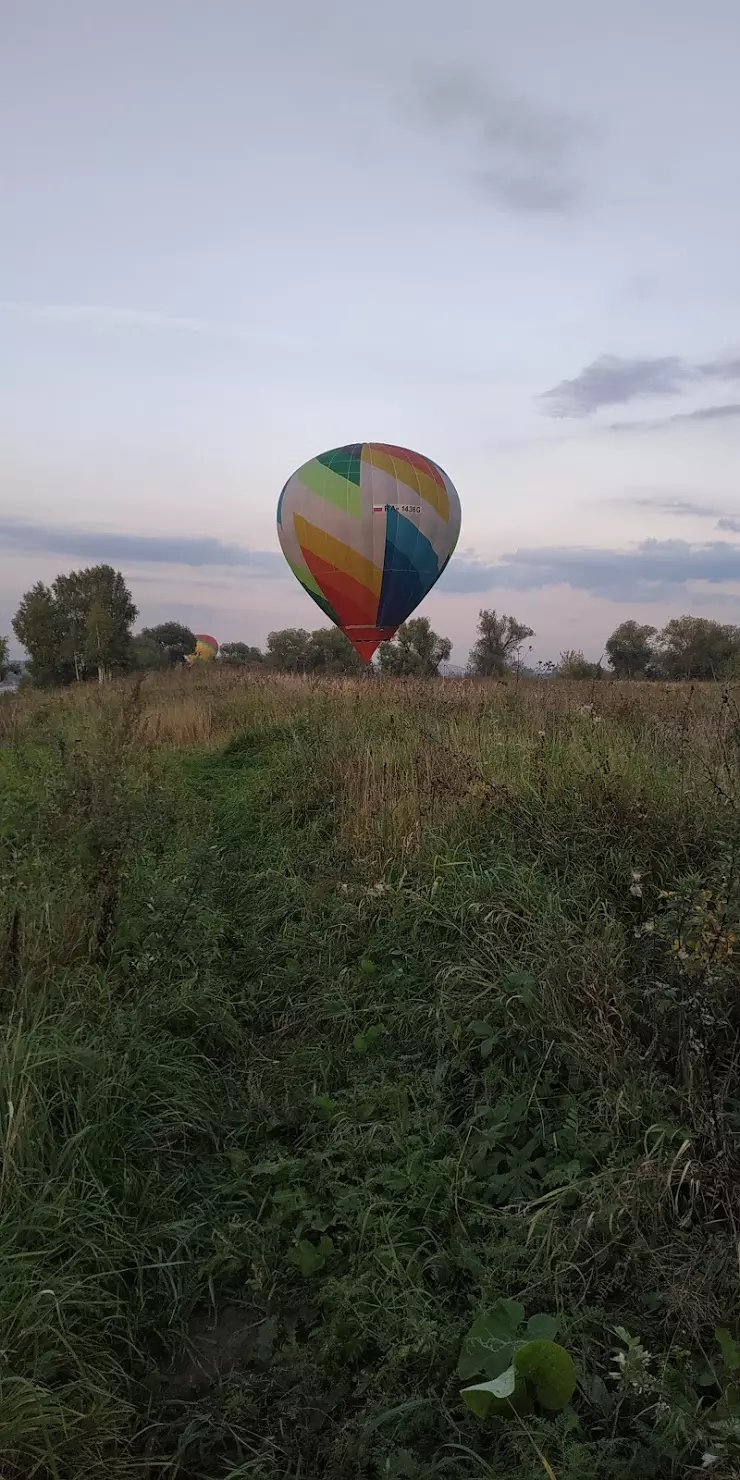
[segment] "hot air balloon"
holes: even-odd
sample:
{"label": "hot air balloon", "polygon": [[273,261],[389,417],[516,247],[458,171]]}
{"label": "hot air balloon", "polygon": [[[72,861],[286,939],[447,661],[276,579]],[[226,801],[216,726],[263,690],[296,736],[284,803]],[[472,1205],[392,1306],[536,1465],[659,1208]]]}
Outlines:
{"label": "hot air balloon", "polygon": [[186,661],[189,663],[212,660],[217,656],[219,644],[214,637],[204,634],[196,634],[196,645],[193,653],[187,656]]}
{"label": "hot air balloon", "polygon": [[361,657],[369,662],[380,642],[390,639],[434,585],[454,552],[460,529],[461,515],[459,497],[449,477],[434,461],[418,453],[392,445],[368,442],[348,445],[322,453],[297,470],[282,489],[277,509],[278,534],[284,555],[297,579],[326,615],[346,634]]}

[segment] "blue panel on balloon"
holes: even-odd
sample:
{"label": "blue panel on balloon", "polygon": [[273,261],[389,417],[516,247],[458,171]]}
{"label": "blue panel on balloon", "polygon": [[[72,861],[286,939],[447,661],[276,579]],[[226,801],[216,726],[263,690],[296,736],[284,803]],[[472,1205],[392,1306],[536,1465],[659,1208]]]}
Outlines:
{"label": "blue panel on balloon", "polygon": [[411,522],[392,507],[388,507],[386,513],[386,539],[384,568],[377,619],[378,627],[396,626],[405,620],[428,592],[439,575],[439,560],[431,543]]}

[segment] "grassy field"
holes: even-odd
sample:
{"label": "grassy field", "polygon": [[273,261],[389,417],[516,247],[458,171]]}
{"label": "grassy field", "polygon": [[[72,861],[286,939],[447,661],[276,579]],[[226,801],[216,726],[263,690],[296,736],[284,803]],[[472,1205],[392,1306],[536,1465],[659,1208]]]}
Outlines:
{"label": "grassy field", "polygon": [[[521,1480],[740,1475],[740,995],[740,712],[732,690],[618,684],[304,681],[212,672],[0,700],[0,1150],[0,1474],[44,1480],[236,1479]],[[504,1299],[559,1320],[558,1340],[575,1359],[579,1389],[564,1412],[479,1421],[462,1404],[457,1363],[471,1323]]]}

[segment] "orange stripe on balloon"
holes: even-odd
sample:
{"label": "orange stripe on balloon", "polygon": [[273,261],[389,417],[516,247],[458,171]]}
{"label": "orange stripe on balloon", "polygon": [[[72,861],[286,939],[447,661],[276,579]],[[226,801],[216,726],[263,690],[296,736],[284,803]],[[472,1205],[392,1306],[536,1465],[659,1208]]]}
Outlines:
{"label": "orange stripe on balloon", "polygon": [[372,443],[367,445],[384,452],[388,453],[397,460],[403,461],[421,470],[442,487],[445,487],[443,476],[437,467],[421,454],[412,451],[392,444]]}
{"label": "orange stripe on balloon", "polygon": [[380,593],[383,572],[369,559],[359,554],[352,548],[306,520],[302,515],[295,513],[294,518],[294,527],[297,538],[312,572],[314,568],[308,559],[309,555],[331,567],[334,571],[343,573],[365,589],[375,598],[376,606]]}
{"label": "orange stripe on balloon", "polygon": [[420,466],[415,466],[409,457],[402,449],[392,452],[375,445],[367,444],[363,447],[363,460],[388,474],[411,489],[415,494],[431,504],[446,523],[449,518],[449,500],[446,488]]}
{"label": "orange stripe on balloon", "polygon": [[330,605],[338,618],[343,629],[350,627],[375,628],[378,606],[378,596],[347,574],[335,568],[328,562],[304,549],[304,556],[309,569],[325,599]]}

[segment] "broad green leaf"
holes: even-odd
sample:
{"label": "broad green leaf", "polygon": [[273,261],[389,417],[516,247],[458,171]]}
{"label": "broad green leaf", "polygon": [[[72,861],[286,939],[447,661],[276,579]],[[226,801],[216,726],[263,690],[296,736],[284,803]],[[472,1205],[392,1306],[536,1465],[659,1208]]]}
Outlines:
{"label": "broad green leaf", "polygon": [[533,1407],[532,1401],[527,1392],[526,1383],[517,1373],[512,1364],[494,1381],[472,1385],[461,1390],[461,1397],[468,1408],[479,1418],[495,1417],[510,1418],[513,1413],[521,1416],[532,1411]]}
{"label": "broad green leaf", "polygon": [[484,1417],[496,1407],[512,1397],[515,1391],[517,1380],[517,1374],[514,1366],[510,1365],[498,1376],[490,1381],[473,1385],[462,1390],[461,1395],[466,1404],[478,1417]]}
{"label": "broad green leaf", "polygon": [[704,1388],[716,1387],[718,1384],[717,1374],[710,1368],[704,1368],[699,1373],[696,1380],[699,1387]]}
{"label": "broad green leaf", "polygon": [[528,970],[518,970],[507,974],[503,979],[503,983],[507,989],[517,994],[526,1006],[531,1005],[534,999],[534,990],[536,986],[536,978]]}
{"label": "broad green leaf", "polygon": [[270,1360],[278,1334],[279,1326],[278,1318],[273,1315],[264,1320],[257,1334],[256,1347],[260,1360],[266,1363]]}
{"label": "broad green leaf", "polygon": [[740,1348],[727,1329],[719,1327],[715,1331],[715,1337],[720,1347],[724,1364],[728,1371],[734,1371],[740,1369]]}
{"label": "broad green leaf", "polygon": [[491,1036],[493,1032],[491,1025],[485,1021],[477,1020],[470,1024],[470,1031],[478,1037],[485,1039]]}
{"label": "broad green leaf", "polygon": [[526,1343],[515,1350],[514,1362],[517,1372],[530,1383],[539,1404],[552,1411],[560,1411],[570,1402],[576,1387],[576,1373],[572,1357],[562,1346],[549,1340],[540,1339]]}
{"label": "broad green leaf", "polygon": [[549,1341],[554,1341],[559,1329],[559,1322],[557,1318],[543,1314],[535,1314],[529,1318],[526,1328],[526,1336],[528,1341],[544,1340]]}
{"label": "broad green leaf", "polygon": [[487,1378],[497,1377],[511,1362],[511,1350],[525,1313],[519,1301],[500,1300],[488,1311],[482,1313],[473,1324],[464,1341],[458,1365],[458,1374],[465,1379],[483,1372]]}
{"label": "broad green leaf", "polygon": [[520,1124],[527,1116],[530,1106],[531,1096],[525,1092],[516,1096],[504,1110],[504,1115],[506,1123],[511,1126]]}
{"label": "broad green leaf", "polygon": [[483,1419],[487,1417],[494,1406],[495,1401],[490,1393],[483,1392],[473,1388],[461,1389],[461,1396],[466,1406],[476,1417]]}
{"label": "broad green leaf", "polygon": [[727,1385],[719,1401],[713,1411],[713,1416],[732,1422],[733,1428],[737,1433],[738,1423],[740,1416],[740,1386]]}
{"label": "broad green leaf", "polygon": [[512,1364],[493,1380],[469,1386],[462,1390],[463,1399],[467,1402],[470,1395],[475,1394],[485,1394],[501,1400],[510,1398],[515,1390],[517,1378],[516,1368]]}
{"label": "broad green leaf", "polygon": [[586,1392],[588,1397],[593,1404],[601,1413],[608,1415],[614,1409],[615,1397],[609,1390],[601,1377],[595,1374],[586,1385]]}
{"label": "broad green leaf", "polygon": [[490,1381],[470,1386],[462,1390],[463,1395],[474,1393],[486,1393],[500,1399],[509,1398],[514,1392],[516,1385],[517,1373],[512,1363],[507,1369],[496,1378]]}
{"label": "broad green leaf", "polygon": [[325,1265],[328,1255],[332,1252],[333,1246],[331,1239],[324,1234],[317,1245],[306,1239],[301,1239],[287,1255],[288,1261],[296,1266],[302,1275],[307,1278],[313,1275]]}

